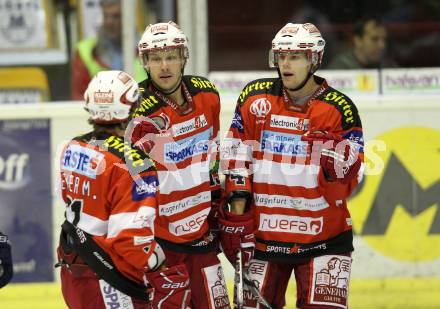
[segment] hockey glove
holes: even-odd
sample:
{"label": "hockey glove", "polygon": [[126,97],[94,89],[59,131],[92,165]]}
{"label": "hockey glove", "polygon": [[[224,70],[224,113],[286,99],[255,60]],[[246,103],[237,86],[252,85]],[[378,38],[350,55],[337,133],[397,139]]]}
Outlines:
{"label": "hockey glove", "polygon": [[160,131],[156,125],[155,125],[151,119],[150,121],[144,120],[137,120],[135,117],[134,122],[134,127],[131,136],[131,140],[134,145],[142,149],[144,152],[149,153],[154,146],[154,135],[160,133]]}
{"label": "hockey glove", "polygon": [[237,258],[238,249],[242,251],[243,262],[244,266],[248,265],[253,256],[255,248],[255,240],[253,224],[253,215],[251,211],[249,211],[241,215],[237,215],[231,212],[227,211],[220,207],[219,217],[218,221],[220,230],[220,240],[222,249],[225,255],[232,265],[235,265]]}
{"label": "hockey glove", "polygon": [[313,131],[315,132],[305,134],[302,138],[302,140],[312,143],[312,162],[315,160],[319,162],[325,176],[328,181],[337,181],[346,184],[356,177],[361,165],[361,160],[358,155],[359,149],[357,145],[345,139],[338,135],[321,131]]}
{"label": "hockey glove", "polygon": [[12,278],[13,274],[13,269],[11,253],[11,247],[8,241],[8,237],[0,232],[0,289],[4,286],[9,283]]}
{"label": "hockey glove", "polygon": [[153,309],[162,308],[178,309],[190,307],[191,294],[189,282],[189,276],[184,264],[180,264],[167,269],[154,272],[150,272],[145,274],[149,284],[151,285],[152,289],[150,289],[150,300]]}

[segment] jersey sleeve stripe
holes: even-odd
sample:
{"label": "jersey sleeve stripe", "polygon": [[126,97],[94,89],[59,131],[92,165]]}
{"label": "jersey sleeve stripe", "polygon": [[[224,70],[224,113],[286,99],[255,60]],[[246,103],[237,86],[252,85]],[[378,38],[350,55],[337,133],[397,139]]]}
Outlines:
{"label": "jersey sleeve stripe", "polygon": [[155,208],[147,206],[143,206],[139,208],[138,212],[127,212],[115,214],[112,214],[109,218],[108,233],[107,238],[111,238],[115,237],[124,230],[131,229],[152,228],[155,216]]}
{"label": "jersey sleeve stripe", "polygon": [[[77,224],[78,227],[88,233],[92,235],[98,236],[102,236],[106,234],[107,233],[108,221],[99,219],[84,212],[82,212],[80,216],[80,219]],[[66,217],[69,222],[73,223],[73,220],[70,220],[74,217],[74,213],[71,210],[70,208],[66,208]]]}

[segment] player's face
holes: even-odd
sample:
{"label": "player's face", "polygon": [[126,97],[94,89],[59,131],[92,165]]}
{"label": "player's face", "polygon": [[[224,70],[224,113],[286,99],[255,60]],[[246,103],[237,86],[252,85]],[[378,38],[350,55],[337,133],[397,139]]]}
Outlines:
{"label": "player's face", "polygon": [[183,60],[181,56],[180,49],[170,49],[162,51],[152,52],[148,53],[147,67],[150,77],[156,85],[166,92],[171,90],[175,88],[180,81],[181,75],[181,71],[183,67]]}
{"label": "player's face", "polygon": [[298,87],[306,78],[310,68],[311,64],[309,58],[305,52],[283,52],[276,55],[279,69],[280,71],[284,86],[291,89]]}

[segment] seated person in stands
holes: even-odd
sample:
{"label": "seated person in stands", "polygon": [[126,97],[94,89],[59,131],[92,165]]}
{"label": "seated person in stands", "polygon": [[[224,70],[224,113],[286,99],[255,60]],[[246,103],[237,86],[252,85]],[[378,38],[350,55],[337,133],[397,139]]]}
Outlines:
{"label": "seated person in stands", "polygon": [[385,57],[387,44],[387,31],[381,19],[374,17],[366,17],[357,22],[354,27],[353,48],[338,55],[331,61],[327,68],[328,69],[366,69],[388,67],[396,67],[395,62]]}

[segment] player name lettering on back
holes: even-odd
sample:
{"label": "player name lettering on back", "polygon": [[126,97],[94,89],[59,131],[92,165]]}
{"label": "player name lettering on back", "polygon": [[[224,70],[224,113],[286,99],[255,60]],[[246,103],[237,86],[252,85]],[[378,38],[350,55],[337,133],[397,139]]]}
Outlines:
{"label": "player name lettering on back", "polygon": [[91,183],[90,181],[66,172],[62,172],[61,185],[61,189],[63,190],[67,190],[72,193],[77,194],[84,196],[90,196],[91,194]]}

